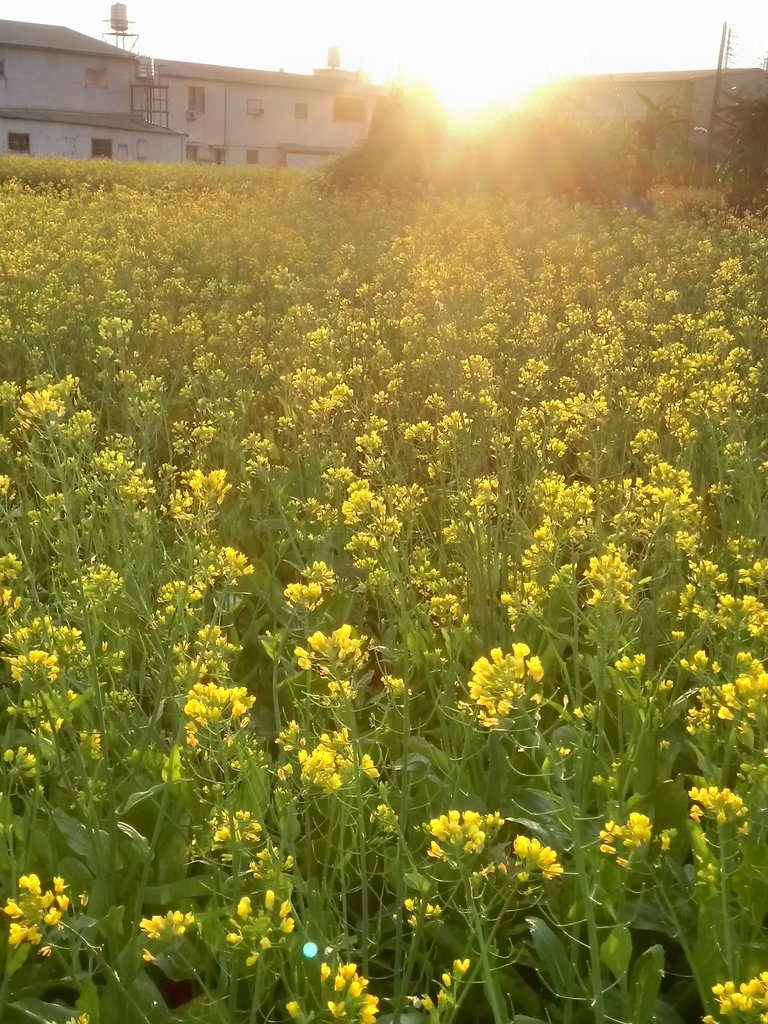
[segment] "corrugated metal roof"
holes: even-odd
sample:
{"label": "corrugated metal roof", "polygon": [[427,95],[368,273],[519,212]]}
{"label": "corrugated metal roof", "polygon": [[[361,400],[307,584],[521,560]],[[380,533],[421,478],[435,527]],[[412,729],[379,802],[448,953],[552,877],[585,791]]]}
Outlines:
{"label": "corrugated metal roof", "polygon": [[310,75],[239,68],[181,61],[155,59],[155,71],[161,75],[194,79],[202,81],[220,81],[253,85],[265,85],[298,89],[307,89],[328,92],[350,92],[369,95],[379,95],[384,89],[360,79],[328,74]]}
{"label": "corrugated metal roof", "polygon": [[174,131],[170,129],[143,121],[130,115],[102,114],[87,112],[15,108],[0,108],[0,122],[4,119],[59,123],[114,130],[127,130],[145,133],[157,133],[166,135],[183,136],[187,133]]}
{"label": "corrugated metal roof", "polygon": [[62,26],[4,20],[0,20],[0,46],[23,47],[127,58],[136,57],[117,47]]}

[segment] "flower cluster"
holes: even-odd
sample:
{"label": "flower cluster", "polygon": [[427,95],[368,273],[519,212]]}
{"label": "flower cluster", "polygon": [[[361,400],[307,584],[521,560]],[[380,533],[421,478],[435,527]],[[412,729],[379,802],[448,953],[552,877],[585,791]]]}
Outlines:
{"label": "flower cluster", "polygon": [[[768,971],[765,971],[738,986],[732,981],[726,981],[712,986],[712,992],[718,1003],[718,1011],[724,1017],[738,1016],[737,1020],[764,1024],[768,1019]],[[717,1024],[716,1019],[710,1015],[703,1017],[703,1024]]]}
{"label": "flower cluster", "polygon": [[[154,915],[149,918],[142,918],[138,926],[149,940],[163,948],[176,937],[181,937],[190,929],[196,927],[196,918],[192,912],[169,911],[164,915]],[[151,963],[155,954],[145,948],[143,955],[144,960]]]}
{"label": "flower cluster", "polygon": [[454,960],[451,972],[444,971],[441,975],[437,996],[435,1000],[428,995],[412,998],[411,1002],[416,1006],[426,1011],[432,1024],[439,1024],[445,1012],[450,1017],[451,1011],[455,1011],[457,1004],[457,984],[463,980],[471,965],[471,961],[467,958]]}
{"label": "flower cluster", "polygon": [[[744,817],[746,813],[746,807],[742,798],[727,788],[719,788],[715,786],[692,787],[689,791],[689,796],[693,804],[690,811],[691,818],[696,822],[700,822],[703,816],[714,818],[717,824],[721,826]],[[746,823],[740,829],[744,832],[749,829]]]}
{"label": "flower cluster", "polygon": [[199,746],[199,730],[204,729],[211,730],[218,735],[224,737],[228,746],[232,744],[234,727],[245,727],[249,721],[249,713],[255,702],[255,698],[249,694],[245,687],[227,687],[219,686],[214,683],[197,683],[188,691],[184,711],[188,719],[185,726],[188,745]]}
{"label": "flower cluster", "polygon": [[463,812],[450,810],[447,815],[442,815],[429,821],[423,827],[432,838],[428,851],[428,856],[437,860],[454,860],[460,857],[462,853],[473,854],[481,852],[504,823],[498,812],[483,814],[470,810]]}
{"label": "flower cluster", "polygon": [[[11,920],[8,941],[11,946],[19,946],[24,943],[28,943],[32,946],[40,946],[46,934],[46,928],[57,930],[63,929],[62,917],[70,908],[70,900],[65,891],[67,887],[62,877],[54,876],[52,889],[43,890],[40,879],[36,874],[22,875],[18,881],[19,895],[15,898],[7,898],[3,911]],[[44,956],[50,952],[50,946],[46,944],[40,948],[40,954]]]}
{"label": "flower cluster", "polygon": [[328,593],[332,591],[336,581],[335,572],[323,561],[314,561],[311,566],[301,572],[304,582],[288,584],[284,590],[284,596],[289,606],[294,607],[299,606],[305,608],[309,611],[313,611],[320,607]]}
{"label": "flower cluster", "polygon": [[241,898],[237,904],[235,916],[230,919],[231,930],[227,932],[226,939],[228,946],[247,950],[246,967],[252,967],[259,959],[262,954],[294,932],[296,923],[292,916],[292,906],[289,899],[279,900],[274,890],[268,889],[264,895],[263,905],[258,911],[254,910],[252,898],[246,896]]}
{"label": "flower cluster", "polygon": [[326,1000],[326,1006],[333,1020],[347,1020],[354,1024],[375,1024],[378,1013],[379,999],[366,991],[369,984],[368,980],[360,975],[355,963],[340,964],[334,973],[328,963],[322,963],[320,970],[322,983],[332,997]]}
{"label": "flower cluster", "polygon": [[333,696],[351,697],[353,693],[353,678],[364,663],[370,642],[366,636],[358,637],[350,625],[344,624],[328,636],[321,631],[317,631],[308,638],[308,649],[296,647],[294,651],[299,667],[304,670],[314,669],[327,681],[329,693]]}
{"label": "flower cluster", "polygon": [[591,591],[587,601],[588,605],[612,608],[622,611],[629,611],[634,579],[634,574],[619,549],[612,543],[608,545],[605,553],[590,559],[588,568],[584,574],[584,579],[590,586]]}
{"label": "flower cluster", "polygon": [[563,873],[563,868],[558,859],[556,851],[550,847],[544,845],[537,839],[518,835],[513,842],[513,850],[518,862],[517,878],[520,882],[527,883],[539,875],[546,880],[550,880],[560,877]]}
{"label": "flower cluster", "polygon": [[214,813],[208,823],[211,831],[211,848],[215,851],[221,851],[221,860],[226,863],[231,862],[233,858],[232,849],[257,844],[261,838],[262,830],[261,825],[255,820],[250,812],[243,810],[238,810],[233,813],[226,810],[221,810]]}
{"label": "flower cluster", "polygon": [[536,704],[542,700],[540,691],[536,688],[543,678],[543,668],[539,658],[531,655],[530,648],[524,643],[514,643],[511,654],[504,654],[500,648],[491,649],[490,658],[482,657],[472,665],[472,674],[469,684],[469,694],[475,708],[465,702],[460,703],[461,708],[475,711],[479,723],[486,728],[493,728],[499,725],[500,720],[508,718],[518,703],[526,698]]}
{"label": "flower cluster", "polygon": [[433,904],[417,898],[406,898],[403,905],[406,913],[406,921],[411,927],[416,928],[422,920],[426,922],[440,920],[443,912],[443,907],[439,904]]}
{"label": "flower cluster", "polygon": [[227,481],[227,471],[222,469],[213,470],[205,475],[199,468],[185,474],[182,483],[182,487],[172,494],[169,501],[169,510],[172,518],[180,522],[190,522],[196,519],[203,525],[209,522],[217,506],[220,506],[231,489],[231,485]]}
{"label": "flower cluster", "polygon": [[306,780],[326,793],[331,793],[339,789],[359,771],[373,779],[379,778],[379,772],[369,754],[363,754],[358,757],[349,741],[349,730],[346,728],[329,734],[323,733],[317,745],[310,750],[303,747],[297,752],[302,778]]}
{"label": "flower cluster", "polygon": [[616,857],[616,862],[623,867],[627,867],[629,862],[626,857],[618,855],[617,846],[621,845],[624,850],[633,851],[650,843],[652,838],[652,824],[650,819],[644,814],[637,812],[631,812],[623,825],[612,820],[606,822],[604,826],[600,831],[599,836],[601,842],[600,851],[608,855]]}

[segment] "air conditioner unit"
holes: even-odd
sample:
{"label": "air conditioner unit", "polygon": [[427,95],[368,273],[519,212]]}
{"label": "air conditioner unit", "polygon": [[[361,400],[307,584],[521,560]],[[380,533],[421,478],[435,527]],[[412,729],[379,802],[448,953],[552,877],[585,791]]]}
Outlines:
{"label": "air conditioner unit", "polygon": [[186,118],[188,121],[192,121],[196,120],[197,116],[197,112],[194,110],[186,110]]}

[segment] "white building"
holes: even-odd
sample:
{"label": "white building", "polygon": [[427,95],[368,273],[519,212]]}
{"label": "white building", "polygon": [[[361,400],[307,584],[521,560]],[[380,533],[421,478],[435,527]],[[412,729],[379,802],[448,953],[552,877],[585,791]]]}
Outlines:
{"label": "white building", "polygon": [[174,162],[183,159],[185,135],[159,123],[151,123],[141,114],[132,113],[132,87],[137,71],[136,58],[121,49],[63,27],[0,20],[0,152]]}
{"label": "white building", "polygon": [[168,90],[169,123],[172,128],[187,131],[186,159],[192,161],[246,165],[311,167],[348,148],[366,135],[376,100],[383,90],[364,81],[355,73],[332,68],[317,70],[311,75],[252,70],[156,59],[154,66],[156,81]]}
{"label": "white building", "polygon": [[311,167],[347,149],[366,134],[380,88],[363,81],[357,74],[329,67],[307,75],[242,69],[147,58],[63,27],[0,20],[0,152],[174,162],[187,161],[247,165]]}

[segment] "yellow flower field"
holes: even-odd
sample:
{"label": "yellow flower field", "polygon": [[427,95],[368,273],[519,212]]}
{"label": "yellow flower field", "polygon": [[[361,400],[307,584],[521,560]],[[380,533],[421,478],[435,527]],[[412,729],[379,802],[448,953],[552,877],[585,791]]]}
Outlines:
{"label": "yellow flower field", "polygon": [[731,219],[709,199],[662,196],[653,221],[608,208],[483,197],[334,196],[315,176],[0,160],[0,910],[0,1020],[59,1024],[280,1022],[374,1024],[640,1024],[768,1020],[768,398],[768,235],[760,218]]}

